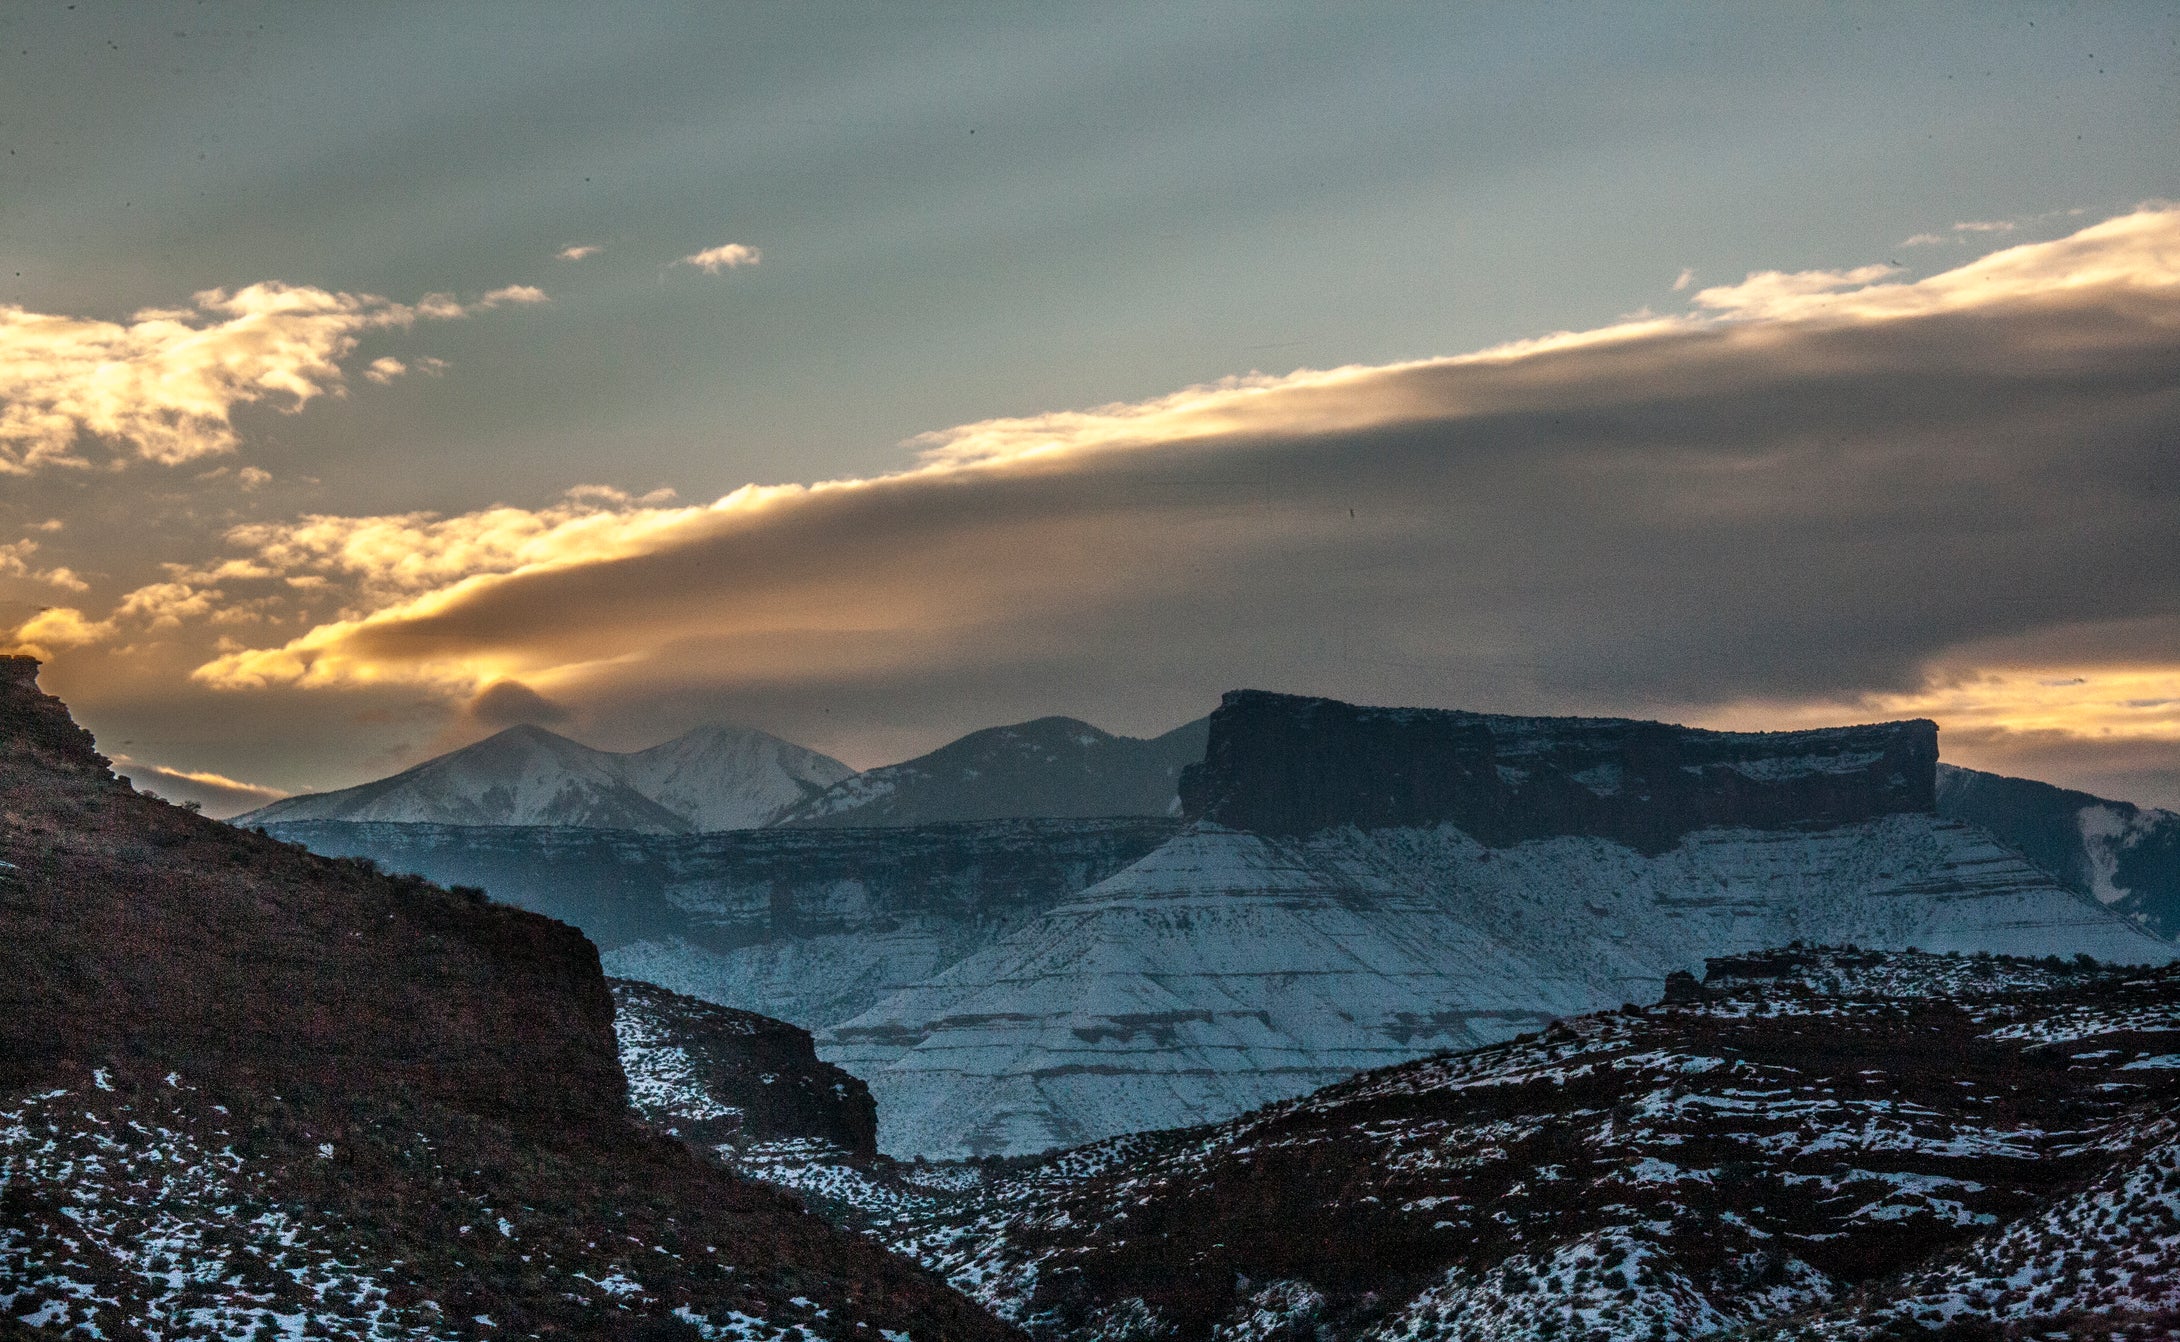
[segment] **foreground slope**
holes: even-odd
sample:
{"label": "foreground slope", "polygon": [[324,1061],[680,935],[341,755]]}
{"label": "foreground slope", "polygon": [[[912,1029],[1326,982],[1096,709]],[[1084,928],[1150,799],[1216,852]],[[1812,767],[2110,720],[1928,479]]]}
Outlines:
{"label": "foreground slope", "polygon": [[234,819],[243,826],[314,820],[513,826],[573,826],[658,833],[701,832],[753,828],[854,772],[835,760],[756,730],[707,726],[646,750],[625,754],[594,749],[538,726],[517,726],[384,779],[346,789],[285,799]]}
{"label": "foreground slope", "polygon": [[869,1245],[831,1230],[784,1196],[733,1178],[632,1119],[616,1054],[612,1001],[592,947],[571,927],[350,863],[326,860],[134,794],[35,680],[35,661],[0,658],[0,990],[0,1304],[10,1319],[97,1336],[493,1337],[785,1337],[793,1327],[826,1337],[1002,1337],[1006,1331],[955,1295]]}
{"label": "foreground slope", "polygon": [[1185,784],[1194,824],[1154,853],[953,965],[818,1033],[823,1054],[869,1082],[880,1106],[882,1148],[897,1155],[1019,1154],[1231,1114],[1324,1085],[1355,1070],[1509,1037],[1551,1019],[1655,996],[1667,974],[1715,956],[1805,939],[1899,948],[2075,955],[2152,964],[2174,958],[2176,949],[2050,879],[1976,829],[1932,815],[1936,728],[1925,722],[1782,734],[1715,733],[1618,720],[1509,718],[1420,710],[1384,710],[1247,692],[1230,695],[1212,720],[1206,763]]}
{"label": "foreground slope", "polygon": [[929,1262],[1038,1336],[1075,1339],[1687,1339],[1758,1325],[1846,1338],[1996,1317],[2037,1332],[2082,1318],[2180,1326],[2180,1168],[2173,1155],[2180,1090],[2180,973],[1920,954],[1788,949],[1715,963],[1704,983],[1680,978],[1664,1004],[1580,1018],[1507,1044],[1377,1071],[1210,1128],[1124,1137],[1031,1163],[872,1172],[862,1198],[875,1233]]}
{"label": "foreground slope", "polygon": [[1207,727],[1200,719],[1153,739],[1120,738],[1074,718],[1050,717],[975,732],[925,755],[848,778],[783,814],[776,823],[796,827],[898,826],[1028,817],[1166,816],[1177,812],[1177,789],[1182,770],[1202,759]]}
{"label": "foreground slope", "polygon": [[1941,765],[1938,772],[1937,806],[1940,814],[1978,824],[2072,889],[2089,896],[2166,938],[2180,937],[2180,814],[2108,799],[2039,782]]}

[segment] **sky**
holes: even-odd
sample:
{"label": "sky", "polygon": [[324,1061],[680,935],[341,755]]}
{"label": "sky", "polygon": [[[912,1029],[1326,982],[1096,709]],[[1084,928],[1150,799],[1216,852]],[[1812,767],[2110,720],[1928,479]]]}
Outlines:
{"label": "sky", "polygon": [[1238,686],[1493,711],[1624,714],[1743,729],[1934,716],[1946,758],[2176,808],[2180,803],[2180,18],[2169,5],[711,4],[25,3],[0,8],[0,624],[138,782],[219,810],[376,777],[520,720],[632,749],[706,721],[744,722],[870,767],[987,725],[1060,712],[1144,736],[1200,715]]}

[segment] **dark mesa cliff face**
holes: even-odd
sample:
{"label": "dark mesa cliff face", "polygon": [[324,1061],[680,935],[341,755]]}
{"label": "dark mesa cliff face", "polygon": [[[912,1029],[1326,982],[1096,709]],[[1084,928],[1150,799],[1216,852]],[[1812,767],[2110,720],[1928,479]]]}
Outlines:
{"label": "dark mesa cliff face", "polygon": [[1212,717],[1205,761],[1183,775],[1181,794],[1185,817],[1270,835],[1299,836],[1349,824],[1364,829],[1452,825],[1491,847],[1566,834],[1611,838],[1646,853],[1663,852],[1691,831],[1715,827],[1822,828],[1902,813],[1934,810],[1937,724],[1922,720],[1801,732],[1729,733],[1624,719],[1515,717],[1442,710],[1374,708],[1259,691],[1228,693]]}

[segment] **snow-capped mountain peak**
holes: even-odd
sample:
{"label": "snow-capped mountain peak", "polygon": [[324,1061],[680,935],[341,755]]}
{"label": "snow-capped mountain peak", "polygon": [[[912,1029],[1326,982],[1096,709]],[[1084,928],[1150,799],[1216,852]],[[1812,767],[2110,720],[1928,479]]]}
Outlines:
{"label": "snow-capped mountain peak", "polygon": [[237,818],[240,824],[316,819],[483,825],[552,825],[674,833],[754,827],[853,772],[838,761],[759,731],[722,725],[704,726],[647,750],[623,754],[595,749],[544,728],[525,723],[381,780],[338,791],[286,799]]}

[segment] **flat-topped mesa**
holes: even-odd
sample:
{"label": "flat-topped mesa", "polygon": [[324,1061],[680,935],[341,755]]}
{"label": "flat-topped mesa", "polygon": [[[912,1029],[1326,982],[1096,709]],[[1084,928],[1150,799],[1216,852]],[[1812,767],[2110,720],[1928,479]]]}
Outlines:
{"label": "flat-topped mesa", "polygon": [[1323,699],[1245,690],[1227,693],[1211,719],[1206,759],[1183,774],[1180,793],[1185,817],[1270,835],[1298,836],[1347,825],[1367,829],[1453,825],[1490,847],[1558,836],[1601,836],[1653,855],[1671,848],[1690,832],[1708,828],[1827,828],[1899,813],[1930,813],[1935,807],[1937,725],[1927,719],[1794,732],[1736,734],[1628,719],[1519,717],[1446,710],[1371,708]]}

